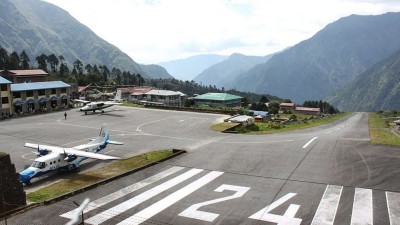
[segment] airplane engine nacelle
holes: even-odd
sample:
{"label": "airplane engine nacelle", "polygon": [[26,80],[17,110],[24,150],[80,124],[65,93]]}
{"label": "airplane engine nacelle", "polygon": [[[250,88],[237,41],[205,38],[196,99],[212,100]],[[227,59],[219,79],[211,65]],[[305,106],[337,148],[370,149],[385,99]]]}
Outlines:
{"label": "airplane engine nacelle", "polygon": [[64,160],[64,161],[71,162],[75,160],[76,158],[77,160],[77,156],[75,155],[68,155]]}
{"label": "airplane engine nacelle", "polygon": [[50,152],[49,151],[45,149],[39,149],[37,153],[36,152],[37,157],[45,156],[46,155]]}

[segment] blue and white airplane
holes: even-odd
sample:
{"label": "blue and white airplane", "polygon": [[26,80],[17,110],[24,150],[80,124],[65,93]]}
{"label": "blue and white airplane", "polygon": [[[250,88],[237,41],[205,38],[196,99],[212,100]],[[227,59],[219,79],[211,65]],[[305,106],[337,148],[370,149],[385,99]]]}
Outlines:
{"label": "blue and white airplane", "polygon": [[105,160],[121,159],[118,157],[105,155],[96,153],[106,148],[107,144],[111,144],[122,145],[123,143],[110,140],[109,133],[106,124],[103,124],[98,137],[88,143],[71,148],[56,147],[56,146],[41,145],[29,143],[25,143],[25,147],[33,148],[39,151],[35,154],[39,157],[34,161],[30,167],[19,173],[19,178],[22,183],[26,184],[30,184],[32,179],[57,170],[68,170],[75,171],[79,169],[80,163],[84,160],[89,158]]}

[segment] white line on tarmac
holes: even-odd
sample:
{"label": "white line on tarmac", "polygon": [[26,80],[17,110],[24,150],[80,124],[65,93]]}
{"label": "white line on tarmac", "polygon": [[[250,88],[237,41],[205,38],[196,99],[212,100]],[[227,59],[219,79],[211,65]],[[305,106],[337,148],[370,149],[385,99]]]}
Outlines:
{"label": "white line on tarmac", "polygon": [[122,213],[140,204],[161,193],[190,178],[199,173],[203,171],[202,169],[191,169],[185,173],[170,180],[138,195],[109,209],[84,221],[90,224],[97,225],[102,223],[109,219]]}
{"label": "white line on tarmac", "polygon": [[[86,213],[92,210],[96,209],[113,201],[133,192],[145,187],[166,177],[179,171],[183,169],[183,167],[173,167],[157,174],[147,178],[139,182],[133,184],[103,197],[93,201],[89,203],[89,205],[84,209],[83,213]],[[74,214],[76,209],[75,209],[61,215],[59,216],[67,218],[72,218]]]}
{"label": "white line on tarmac", "polygon": [[386,192],[386,197],[388,212],[390,221],[390,225],[393,225],[400,224],[400,193]]}
{"label": "white line on tarmac", "polygon": [[319,137],[315,137],[313,138],[309,141],[302,147],[303,149],[308,147],[308,145],[310,145],[314,140],[318,138]]}
{"label": "white line on tarmac", "polygon": [[212,181],[218,177],[223,174],[223,172],[213,171],[190,184],[173,193],[159,201],[148,207],[128,218],[117,224],[120,225],[127,225],[140,224],[144,222],[165,209],[187,196],[205,185]]}
{"label": "white line on tarmac", "polygon": [[323,134],[329,134],[333,132],[331,131],[329,131]]}
{"label": "white line on tarmac", "polygon": [[372,194],[372,190],[370,189],[356,188],[355,191],[353,206],[351,221],[351,225],[372,225],[373,223],[373,213]]}
{"label": "white line on tarmac", "polygon": [[343,186],[328,185],[326,188],[320,203],[318,207],[312,222],[311,225],[333,225],[337,210],[342,191],[343,187]]}

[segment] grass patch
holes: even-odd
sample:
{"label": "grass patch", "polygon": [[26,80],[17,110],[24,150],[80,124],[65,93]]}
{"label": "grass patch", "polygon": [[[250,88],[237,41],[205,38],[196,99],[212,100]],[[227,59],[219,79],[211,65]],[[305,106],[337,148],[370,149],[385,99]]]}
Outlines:
{"label": "grass patch", "polygon": [[59,181],[48,186],[28,194],[27,197],[28,201],[33,202],[42,202],[53,198],[85,187],[100,181],[114,176],[119,175],[132,170],[140,167],[160,160],[168,157],[172,155],[172,150],[160,150],[139,155],[126,159],[121,160],[113,163],[108,164],[102,168],[96,171],[92,171],[82,174],[77,174],[72,178]]}
{"label": "grass patch", "polygon": [[133,107],[144,108],[144,105],[140,104],[138,104],[131,102],[124,101],[123,103],[122,101],[122,105],[124,106]]}
{"label": "grass patch", "polygon": [[240,132],[242,133],[255,134],[269,134],[297,130],[309,128],[318,126],[329,123],[342,118],[348,115],[350,113],[341,113],[333,116],[322,118],[315,117],[307,116],[311,119],[305,119],[306,117],[301,121],[298,123],[289,124],[283,125],[278,122],[273,122],[261,123],[257,122],[252,126],[248,128],[241,128]]}
{"label": "grass patch", "polygon": [[369,121],[368,121],[370,132],[371,143],[376,144],[389,145],[400,146],[400,139],[397,135],[393,134],[390,130],[390,119],[388,119],[377,113],[370,113],[368,114],[369,118]]}
{"label": "grass patch", "polygon": [[211,128],[212,130],[221,132],[233,127],[237,125],[238,125],[238,123],[224,122],[222,123],[218,123],[211,126]]}

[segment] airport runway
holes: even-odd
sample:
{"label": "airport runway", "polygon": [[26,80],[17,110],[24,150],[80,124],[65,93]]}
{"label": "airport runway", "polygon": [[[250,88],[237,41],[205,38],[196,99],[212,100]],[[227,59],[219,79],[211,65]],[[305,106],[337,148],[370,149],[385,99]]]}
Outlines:
{"label": "airport runway", "polygon": [[[39,207],[10,218],[7,224],[46,224],[49,220],[61,225],[67,222],[76,206],[73,202],[81,202],[88,197],[91,201],[84,214],[86,224],[282,224],[400,224],[400,179],[399,148],[373,145],[369,143],[368,119],[366,113],[357,113],[334,123],[310,129],[271,135],[254,135],[224,134],[209,130],[211,123],[222,119],[221,115],[203,114],[118,107],[115,111],[103,114],[85,116],[73,111],[65,122],[61,113],[43,117],[48,123],[27,118],[23,121],[9,121],[10,134],[4,134],[8,129],[1,129],[0,142],[9,137],[22,143],[33,140],[49,144],[73,146],[93,136],[103,122],[110,125],[112,139],[125,142],[124,146],[109,146],[105,151],[118,156],[128,156],[152,149],[185,148],[188,153],[95,189],[49,206]],[[17,159],[29,151],[21,147],[12,151],[12,158],[17,160],[16,166],[20,167],[26,160]],[[7,140],[11,150],[17,145]],[[97,162],[87,164],[95,167],[100,166]],[[39,180],[39,184],[55,178],[49,178],[45,181]]]}

